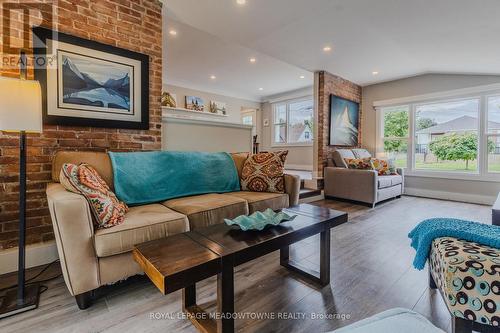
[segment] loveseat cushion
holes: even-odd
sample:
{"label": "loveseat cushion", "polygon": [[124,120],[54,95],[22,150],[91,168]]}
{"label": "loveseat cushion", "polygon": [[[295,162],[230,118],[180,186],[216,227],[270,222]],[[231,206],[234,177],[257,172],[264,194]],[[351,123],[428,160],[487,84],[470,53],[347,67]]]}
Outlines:
{"label": "loveseat cushion", "polygon": [[95,249],[98,257],[105,257],[127,252],[132,250],[134,245],[144,242],[162,238],[179,233],[189,231],[189,225],[187,217],[160,204],[150,204],[141,206],[131,207],[125,217],[124,222],[120,225],[107,229],[100,229],[95,232]]}
{"label": "loveseat cushion", "polygon": [[288,194],[260,192],[242,191],[238,192],[234,192],[223,194],[227,196],[231,196],[243,199],[248,202],[249,213],[251,214],[257,211],[263,211],[269,208],[277,210],[289,207],[289,198]]}
{"label": "loveseat cushion", "polygon": [[388,176],[378,176],[378,188],[380,189],[390,187],[397,185],[402,184],[404,178],[400,175],[390,175]]}
{"label": "loveseat cushion", "polygon": [[332,156],[335,166],[345,168],[347,168],[347,163],[346,165],[345,159],[354,159],[356,158],[352,150],[348,149],[338,149],[334,151],[333,150]]}
{"label": "loveseat cushion", "polygon": [[232,219],[242,215],[248,214],[248,207],[247,202],[243,199],[222,194],[207,194],[203,195],[200,195],[174,199],[168,200],[162,203],[165,206],[187,216],[190,224],[190,230],[193,230],[215,224],[223,223],[225,218]]}
{"label": "loveseat cushion", "polygon": [[357,148],[353,149],[352,150],[352,151],[356,158],[370,158],[372,157],[370,153],[365,149]]}

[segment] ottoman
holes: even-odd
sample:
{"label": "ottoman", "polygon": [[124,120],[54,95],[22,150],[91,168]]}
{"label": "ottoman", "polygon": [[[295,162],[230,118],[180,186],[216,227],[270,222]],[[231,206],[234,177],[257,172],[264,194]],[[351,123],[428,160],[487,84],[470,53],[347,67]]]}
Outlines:
{"label": "ottoman", "polygon": [[421,315],[408,309],[398,308],[394,308],[357,322],[348,326],[336,330],[330,333],[425,333],[443,333],[445,332],[437,328],[425,318]]}
{"label": "ottoman", "polygon": [[452,316],[454,332],[471,332],[473,329],[480,332],[500,332],[500,250],[480,244],[450,237],[441,237],[433,241],[429,257],[430,288],[438,288]]}

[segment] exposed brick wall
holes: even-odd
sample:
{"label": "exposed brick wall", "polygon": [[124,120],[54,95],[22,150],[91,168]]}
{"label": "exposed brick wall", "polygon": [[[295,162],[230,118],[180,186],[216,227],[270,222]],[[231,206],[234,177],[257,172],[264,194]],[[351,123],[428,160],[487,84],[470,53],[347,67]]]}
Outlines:
{"label": "exposed brick wall", "polygon": [[[330,108],[330,95],[333,94],[340,97],[360,103],[360,123],[362,118],[361,115],[362,109],[361,104],[362,88],[352,82],[324,71],[318,73],[318,114],[318,155],[314,158],[318,158],[318,175],[323,175],[323,168],[327,165],[327,161],[335,147],[329,145]],[[362,134],[360,129],[359,138],[359,144],[361,147]]]}
{"label": "exposed brick wall", "polygon": [[[150,130],[135,130],[56,126],[45,126],[41,135],[28,135],[28,150],[27,243],[35,243],[54,239],[45,193],[46,184],[50,181],[51,160],[57,150],[90,150],[94,151],[121,150],[161,150],[161,110],[160,103],[162,84],[162,16],[161,3],[157,0],[58,0],[53,2],[55,9],[54,28],[61,32],[146,54],[150,56],[150,94],[149,98]],[[17,246],[18,234],[18,136],[0,132],[0,250]],[[11,27],[22,27],[22,12],[11,14]],[[0,75],[15,77],[19,77],[19,70],[1,67]],[[41,20],[41,15],[31,11],[30,25],[45,25]],[[19,38],[23,36],[22,32],[16,28],[12,30],[12,41],[22,42]],[[29,77],[33,79],[33,69],[29,68]],[[44,1],[30,0],[31,3]]]}

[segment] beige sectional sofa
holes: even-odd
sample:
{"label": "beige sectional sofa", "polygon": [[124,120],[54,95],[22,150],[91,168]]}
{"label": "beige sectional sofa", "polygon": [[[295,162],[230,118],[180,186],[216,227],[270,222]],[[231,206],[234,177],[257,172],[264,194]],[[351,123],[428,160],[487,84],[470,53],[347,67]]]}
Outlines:
{"label": "beige sectional sofa", "polygon": [[372,156],[366,149],[338,149],[332,153],[332,158],[329,162],[329,166],[324,168],[324,193],[326,197],[350,200],[366,203],[374,206],[379,202],[389,199],[402,196],[404,189],[404,173],[403,169],[397,168],[397,175],[379,176],[375,170],[366,170],[348,169],[344,159],[349,158],[368,158]]}
{"label": "beige sectional sofa", "polygon": [[[123,224],[107,229],[95,230],[89,205],[83,196],[65,190],[59,182],[60,167],[65,163],[78,164],[84,162],[92,165],[112,189],[113,181],[111,162],[106,153],[86,152],[57,152],[52,167],[52,182],[48,186],[46,191],[59,255],[64,278],[70,292],[76,299],[79,307],[83,309],[89,306],[93,291],[103,285],[111,284],[143,272],[132,258],[131,251],[135,244],[157,239],[218,223],[223,223],[223,218],[234,218],[240,215],[271,208],[275,210],[298,204],[300,186],[299,176],[285,175],[285,194],[274,193],[240,192],[219,194],[215,193],[174,199],[159,203],[130,207]],[[233,159],[240,175],[247,154],[233,154]]]}

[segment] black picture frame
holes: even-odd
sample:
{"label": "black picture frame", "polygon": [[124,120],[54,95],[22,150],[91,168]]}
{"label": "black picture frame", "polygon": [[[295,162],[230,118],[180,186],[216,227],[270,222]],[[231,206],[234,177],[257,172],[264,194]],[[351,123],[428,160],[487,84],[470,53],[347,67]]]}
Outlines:
{"label": "black picture frame", "polygon": [[[329,107],[329,129],[328,146],[334,147],[345,148],[354,148],[359,146],[360,140],[360,136],[361,130],[360,132],[361,122],[361,114],[360,103],[334,94],[330,94]],[[332,123],[333,113],[333,105],[335,98],[345,102],[355,105],[357,114],[357,122],[356,127],[357,131],[356,136],[356,140],[351,144],[336,144],[332,143],[333,135]]]}
{"label": "black picture frame", "polygon": [[[33,34],[33,51],[35,59],[35,67],[34,72],[35,76],[35,80],[39,81],[42,91],[42,100],[43,124],[53,125],[95,127],[132,129],[141,129],[145,130],[149,129],[149,56],[143,54],[94,41],[39,27],[32,28]],[[105,119],[76,117],[53,115],[48,115],[47,76],[47,52],[46,43],[47,39],[55,40],[111,54],[136,60],[141,63],[141,83],[140,92],[141,96],[140,111],[141,114],[140,121],[132,121]]]}

